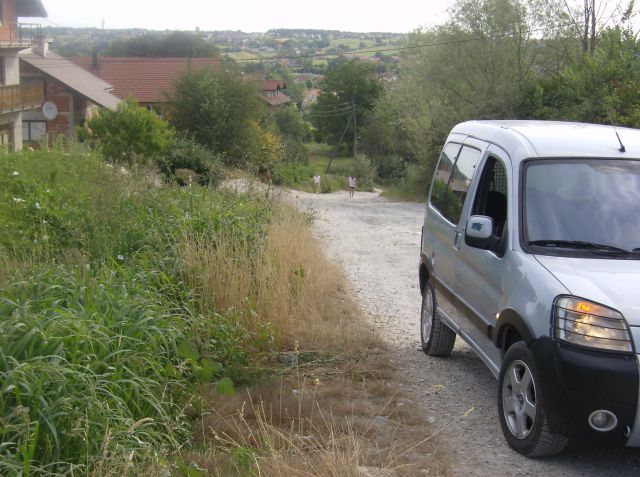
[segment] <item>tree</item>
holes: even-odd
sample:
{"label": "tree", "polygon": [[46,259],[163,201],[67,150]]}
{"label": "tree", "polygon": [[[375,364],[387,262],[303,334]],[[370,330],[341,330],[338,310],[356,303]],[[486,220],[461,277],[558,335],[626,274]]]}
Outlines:
{"label": "tree", "polygon": [[197,71],[189,71],[177,81],[172,101],[170,120],[177,130],[193,137],[199,142],[209,147],[213,152],[223,155],[227,164],[244,167],[261,166],[273,162],[278,149],[277,138],[271,131],[265,102],[261,99],[259,91],[253,83],[246,81],[235,71],[202,69]]}
{"label": "tree", "polygon": [[602,33],[607,29],[619,27],[624,28],[631,20],[635,0],[536,0],[538,6],[542,15],[546,17],[546,23],[551,27],[549,31],[555,31],[557,35],[566,39],[571,38],[579,42],[581,55],[593,56]]}
{"label": "tree", "polygon": [[598,45],[592,55],[587,55],[585,59],[567,67],[558,74],[540,79],[527,98],[525,115],[535,118],[569,120],[609,124],[613,121],[617,124],[634,127],[640,127],[640,53],[640,47],[632,31],[615,28],[600,32]]}
{"label": "tree", "polygon": [[193,33],[176,31],[167,35],[159,33],[148,34],[130,39],[117,40],[113,42],[105,52],[105,56],[156,57],[201,57],[216,58],[220,56],[220,50],[214,45],[205,41],[199,32]]}
{"label": "tree", "polygon": [[346,127],[346,135],[352,138],[354,134],[354,124],[357,129],[371,114],[377,102],[384,92],[382,82],[374,73],[374,66],[356,59],[340,61],[328,70],[321,84],[320,91],[316,102],[311,109],[311,120],[322,139],[333,143],[338,141]]}
{"label": "tree", "polygon": [[105,108],[100,110],[96,115],[89,119],[84,135],[92,142],[100,146],[106,158],[118,162],[125,161],[131,165],[138,159],[152,158],[161,155],[170,144],[174,134],[168,123],[162,119],[154,112],[141,107],[132,101],[120,102],[115,111]]}

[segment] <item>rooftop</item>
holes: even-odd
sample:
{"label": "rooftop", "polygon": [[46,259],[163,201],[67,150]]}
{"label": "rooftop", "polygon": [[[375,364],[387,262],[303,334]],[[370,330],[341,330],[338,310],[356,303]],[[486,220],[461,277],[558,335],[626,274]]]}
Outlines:
{"label": "rooftop", "polygon": [[174,83],[189,69],[216,68],[219,64],[218,60],[207,58],[156,58],[134,57],[78,57],[70,59],[76,64],[114,86],[113,94],[124,100],[133,98],[141,103],[163,103],[167,101],[167,96],[172,94]]}
{"label": "rooftop", "polygon": [[112,109],[116,108],[120,100],[110,92],[112,86],[94,75],[54,52],[48,51],[45,57],[28,50],[19,53],[19,58],[28,64],[60,82],[97,105]]}

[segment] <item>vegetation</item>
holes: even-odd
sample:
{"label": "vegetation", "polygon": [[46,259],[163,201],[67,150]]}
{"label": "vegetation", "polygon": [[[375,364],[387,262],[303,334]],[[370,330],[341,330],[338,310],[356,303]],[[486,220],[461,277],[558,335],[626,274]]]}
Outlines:
{"label": "vegetation", "polygon": [[178,131],[192,136],[198,142],[210,148],[213,152],[222,156],[226,164],[245,168],[256,171],[268,170],[281,158],[279,137],[272,131],[265,104],[259,96],[256,86],[240,77],[236,72],[229,70],[216,71],[204,69],[188,72],[176,83],[170,120]]}
{"label": "vegetation", "polygon": [[175,179],[182,185],[191,184],[192,182],[215,187],[224,179],[224,171],[222,157],[189,137],[177,137],[158,160],[158,164],[161,170],[169,180]]}
{"label": "vegetation", "polygon": [[355,59],[348,61],[341,61],[327,71],[321,85],[321,92],[311,110],[311,120],[316,129],[319,138],[330,143],[337,143],[346,131],[347,137],[354,137],[354,127],[364,122],[373,110],[377,101],[383,95],[383,88],[381,82],[374,74],[374,69],[372,65]]}
{"label": "vegetation", "polygon": [[[194,384],[228,378],[239,379],[251,353],[267,346],[270,328],[265,324],[259,336],[242,327],[242,310],[203,308],[187,286],[184,261],[185,240],[204,235],[212,240],[224,230],[226,236],[257,246],[257,238],[265,235],[271,216],[269,205],[246,198],[240,202],[209,190],[156,189],[105,164],[96,157],[78,153],[36,152],[3,157],[0,163],[0,228],[4,231],[0,245],[0,328],[0,382],[0,415],[3,421],[0,472],[4,475],[51,473],[89,473],[93,468],[123,468],[133,451],[137,462],[152,458],[163,449],[178,449],[192,431],[183,411],[194,395]],[[222,381],[222,390],[229,389],[230,381]]]}
{"label": "vegetation", "polygon": [[[239,194],[198,187],[151,186],[147,178],[107,164],[98,156],[72,151],[39,151],[3,156],[0,161],[0,249],[0,404],[1,431],[0,468],[1,475],[134,475],[143,471],[151,475],[204,475],[197,467],[213,469],[211,475],[228,475],[229,469],[270,468],[277,450],[250,440],[248,429],[235,441],[209,437],[209,429],[222,433],[228,420],[220,412],[224,396],[243,384],[266,378],[262,367],[283,351],[285,359],[311,360],[330,352],[339,356],[376,345],[376,337],[356,316],[336,268],[328,263],[307,226],[308,218],[251,192]],[[342,423],[315,435],[317,439],[360,439]],[[207,448],[191,447],[195,434],[206,430]],[[287,432],[287,419],[304,419],[281,415],[278,433]],[[276,431],[271,417],[262,415],[260,423]],[[300,470],[310,458],[299,448]],[[243,456],[256,454],[248,463]]]}
{"label": "vegetation", "polygon": [[104,56],[145,57],[200,57],[215,58],[219,57],[220,53],[219,49],[213,44],[205,41],[201,33],[197,32],[193,33],[191,32],[175,31],[167,35],[156,33],[147,33],[141,36],[125,39],[118,39],[111,43],[107,49],[103,52]]}
{"label": "vegetation", "polygon": [[120,103],[115,111],[105,108],[101,109],[87,121],[87,129],[79,131],[81,138],[87,139],[93,144],[98,146],[107,159],[118,163],[125,162],[130,166],[134,163],[162,155],[169,145],[173,136],[173,131],[166,122],[155,113],[139,106],[134,101],[126,101]]}

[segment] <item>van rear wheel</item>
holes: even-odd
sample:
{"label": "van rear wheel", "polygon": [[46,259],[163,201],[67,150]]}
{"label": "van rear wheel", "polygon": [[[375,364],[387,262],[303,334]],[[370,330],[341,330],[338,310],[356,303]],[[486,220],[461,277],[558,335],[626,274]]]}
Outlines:
{"label": "van rear wheel", "polygon": [[421,337],[422,349],[424,353],[430,356],[441,357],[447,357],[450,355],[455,343],[456,334],[439,319],[436,312],[436,304],[435,291],[430,279],[428,280],[424,288],[423,292],[421,312]]}

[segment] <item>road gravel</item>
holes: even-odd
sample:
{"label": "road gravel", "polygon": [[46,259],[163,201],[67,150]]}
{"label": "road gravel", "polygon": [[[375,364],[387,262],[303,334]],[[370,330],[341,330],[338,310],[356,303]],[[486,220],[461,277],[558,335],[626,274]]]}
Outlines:
{"label": "road gravel", "polygon": [[418,280],[419,247],[425,206],[421,204],[388,201],[376,193],[356,192],[354,199],[343,191],[327,194],[315,194],[293,191],[290,196],[298,208],[314,213],[316,234],[323,240],[330,258],[341,265],[357,300],[387,342],[395,363],[407,396],[420,407],[438,432],[439,445],[450,463],[450,474],[457,476],[640,476],[640,449],[588,447],[571,448],[560,456],[544,459],[527,459],[512,451],[504,442],[497,416],[497,383],[494,377],[464,342],[458,338],[451,358],[435,358],[424,355],[420,350],[419,315],[421,299]]}

